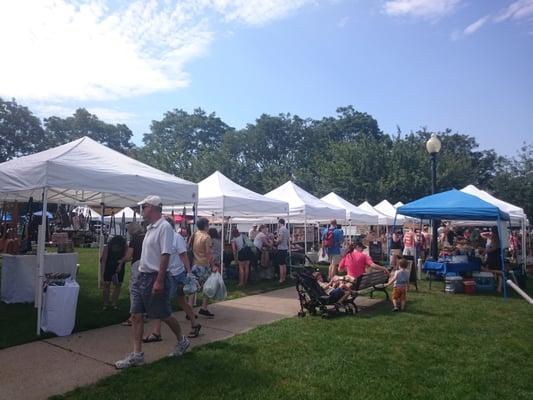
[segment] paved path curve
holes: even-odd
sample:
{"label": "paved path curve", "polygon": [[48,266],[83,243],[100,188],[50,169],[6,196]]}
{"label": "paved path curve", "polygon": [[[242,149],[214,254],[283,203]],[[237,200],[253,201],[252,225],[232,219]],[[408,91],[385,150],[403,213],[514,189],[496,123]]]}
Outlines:
{"label": "paved path curve", "polygon": [[[130,350],[130,336],[131,328],[117,325],[76,333],[67,337],[56,337],[0,350],[0,400],[24,400],[45,399],[50,396],[65,393],[78,387],[94,383],[103,378],[119,372],[114,367],[114,362],[124,357]],[[299,308],[295,289],[292,287],[213,304],[210,308],[217,318],[212,319],[201,319],[202,331],[199,337],[191,340],[192,348],[211,342],[224,339],[245,332],[258,326],[297,315]],[[175,338],[164,324],[162,333],[164,341],[144,345],[145,361],[150,363],[167,356],[175,344]],[[189,326],[183,312],[176,312],[175,315],[187,333]],[[369,306],[379,301],[358,297],[358,304]],[[149,322],[145,327],[145,332],[149,333],[151,326]]]}

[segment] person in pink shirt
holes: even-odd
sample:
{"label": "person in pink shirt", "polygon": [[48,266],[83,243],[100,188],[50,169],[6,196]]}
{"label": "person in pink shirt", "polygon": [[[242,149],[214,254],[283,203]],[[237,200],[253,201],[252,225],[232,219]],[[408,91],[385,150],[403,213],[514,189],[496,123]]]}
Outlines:
{"label": "person in pink shirt", "polygon": [[346,271],[347,276],[353,280],[364,274],[367,268],[373,268],[382,270],[388,275],[388,270],[384,267],[374,263],[372,259],[362,251],[366,248],[362,242],[358,241],[354,244],[351,244],[346,254],[341,261],[339,267],[339,271]]}

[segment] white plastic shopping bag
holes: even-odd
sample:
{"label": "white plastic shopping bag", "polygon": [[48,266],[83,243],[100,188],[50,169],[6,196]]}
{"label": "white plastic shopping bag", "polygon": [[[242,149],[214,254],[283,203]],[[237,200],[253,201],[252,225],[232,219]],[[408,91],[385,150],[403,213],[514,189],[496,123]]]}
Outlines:
{"label": "white plastic shopping bag", "polygon": [[191,274],[186,277],[185,280],[184,284],[183,289],[185,295],[192,295],[196,293],[198,291],[199,285],[197,280],[196,277]]}
{"label": "white plastic shopping bag", "polygon": [[218,282],[218,287],[215,295],[215,299],[218,300],[224,300],[227,296],[227,291],[222,275],[218,272],[216,272],[215,274]]}
{"label": "white plastic shopping bag", "polygon": [[206,281],[203,286],[203,293],[206,297],[210,298],[214,298],[217,292],[219,284],[219,281],[216,274],[221,275],[218,273],[211,273],[211,274]]}

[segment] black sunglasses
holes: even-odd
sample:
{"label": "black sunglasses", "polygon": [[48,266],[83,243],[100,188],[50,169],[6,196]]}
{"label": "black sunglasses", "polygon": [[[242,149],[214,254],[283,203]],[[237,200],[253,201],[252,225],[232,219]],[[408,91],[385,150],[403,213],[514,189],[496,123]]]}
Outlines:
{"label": "black sunglasses", "polygon": [[151,204],[143,204],[141,207],[143,210],[147,207],[151,206],[149,205]]}

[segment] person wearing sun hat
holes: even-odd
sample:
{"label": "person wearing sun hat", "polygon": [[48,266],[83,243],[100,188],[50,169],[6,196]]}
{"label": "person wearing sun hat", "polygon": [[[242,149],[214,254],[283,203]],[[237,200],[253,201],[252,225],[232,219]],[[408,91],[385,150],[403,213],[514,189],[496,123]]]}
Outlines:
{"label": "person wearing sun hat", "polygon": [[171,315],[170,298],[171,283],[167,272],[170,256],[173,252],[174,232],[172,228],[162,216],[162,202],[159,196],[151,195],[140,202],[143,218],[149,222],[143,242],[138,274],[132,282],[130,290],[132,329],[133,352],[128,354],[126,358],[115,363],[116,369],[123,369],[144,364],[144,354],[142,350],[142,340],[144,325],[143,314],[147,313],[149,318],[159,319],[166,323],[176,336],[177,342],[174,350],[169,356],[180,356],[187,350],[190,344],[186,337],[182,334],[178,321]]}

